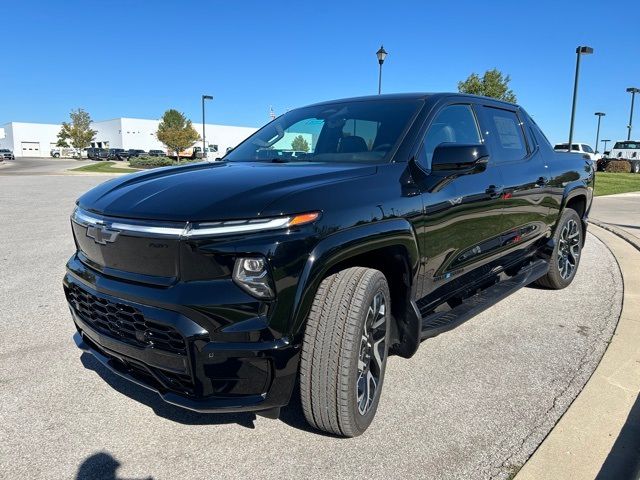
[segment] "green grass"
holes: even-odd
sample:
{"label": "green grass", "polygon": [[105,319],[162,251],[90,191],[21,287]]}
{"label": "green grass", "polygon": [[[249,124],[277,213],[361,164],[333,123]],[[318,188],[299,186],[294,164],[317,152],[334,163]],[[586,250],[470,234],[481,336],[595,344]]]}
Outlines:
{"label": "green grass", "polygon": [[640,191],[640,174],[622,173],[597,172],[595,182],[595,195],[599,196],[615,194],[629,192]]}
{"label": "green grass", "polygon": [[105,162],[101,161],[92,164],[72,169],[71,171],[85,172],[104,173],[132,173],[138,171],[137,169],[114,167],[115,162]]}

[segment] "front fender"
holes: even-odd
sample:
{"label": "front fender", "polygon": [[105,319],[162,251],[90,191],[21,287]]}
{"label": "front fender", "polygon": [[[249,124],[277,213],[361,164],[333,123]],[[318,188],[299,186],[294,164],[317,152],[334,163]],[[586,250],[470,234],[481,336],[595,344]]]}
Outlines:
{"label": "front fender", "polygon": [[399,218],[375,222],[338,231],[319,242],[312,251],[304,267],[299,280],[294,302],[292,332],[296,338],[302,335],[305,322],[311,307],[316,292],[320,284],[327,274],[338,265],[352,257],[383,248],[395,246],[402,247],[406,254],[407,260],[411,274],[410,282],[413,287],[419,264],[419,251],[416,236],[410,223],[406,219]]}

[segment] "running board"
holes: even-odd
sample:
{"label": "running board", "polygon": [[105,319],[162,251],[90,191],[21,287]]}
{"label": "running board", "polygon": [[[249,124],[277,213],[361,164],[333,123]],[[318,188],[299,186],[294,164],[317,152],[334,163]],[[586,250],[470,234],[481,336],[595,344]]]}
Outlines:
{"label": "running board", "polygon": [[422,318],[422,326],[421,339],[431,338],[457,327],[508,296],[519,289],[533,282],[547,273],[550,264],[545,260],[537,260],[521,269],[519,273],[514,276],[493,285],[464,300],[461,304],[446,312],[436,312]]}

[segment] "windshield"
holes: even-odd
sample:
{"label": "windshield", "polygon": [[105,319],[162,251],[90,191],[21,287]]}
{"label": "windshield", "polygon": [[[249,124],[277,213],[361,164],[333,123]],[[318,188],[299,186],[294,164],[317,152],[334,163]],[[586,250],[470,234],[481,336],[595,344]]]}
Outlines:
{"label": "windshield", "polygon": [[294,162],[360,162],[364,163],[389,161],[391,154],[416,113],[423,101],[413,100],[369,100],[319,105],[293,110],[279,117],[258,131],[223,158],[228,161],[251,162],[249,161]]}

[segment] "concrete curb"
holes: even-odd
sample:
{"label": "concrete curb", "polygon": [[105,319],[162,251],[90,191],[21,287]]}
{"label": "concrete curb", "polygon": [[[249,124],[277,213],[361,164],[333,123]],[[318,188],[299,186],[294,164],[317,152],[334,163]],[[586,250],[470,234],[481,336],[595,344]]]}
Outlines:
{"label": "concrete curb", "polygon": [[624,230],[608,223],[593,219],[589,219],[589,223],[595,225],[608,231],[614,234],[623,239],[640,251],[640,242],[637,237],[635,237]]}
{"label": "concrete curb", "polygon": [[596,225],[589,230],[607,245],[616,258],[621,269],[624,287],[623,306],[618,325],[609,346],[596,370],[581,392],[546,438],[516,476],[516,480],[619,478],[637,479],[640,471],[640,349],[640,255],[637,243],[633,243],[617,232],[613,234],[611,225],[606,229]]}

